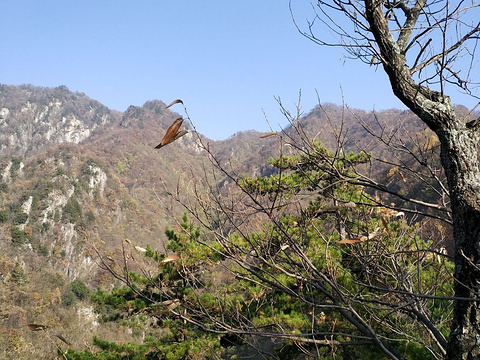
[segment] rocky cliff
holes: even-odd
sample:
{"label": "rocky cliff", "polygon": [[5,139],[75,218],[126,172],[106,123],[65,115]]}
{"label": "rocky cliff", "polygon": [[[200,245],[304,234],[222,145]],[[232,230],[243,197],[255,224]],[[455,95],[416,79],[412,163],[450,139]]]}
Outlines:
{"label": "rocky cliff", "polygon": [[5,156],[29,157],[42,151],[49,146],[65,143],[79,143],[92,136],[96,129],[118,122],[121,116],[119,112],[111,110],[82,93],[72,93],[64,86],[53,88],[42,88],[29,85],[18,86],[0,85],[0,153]]}

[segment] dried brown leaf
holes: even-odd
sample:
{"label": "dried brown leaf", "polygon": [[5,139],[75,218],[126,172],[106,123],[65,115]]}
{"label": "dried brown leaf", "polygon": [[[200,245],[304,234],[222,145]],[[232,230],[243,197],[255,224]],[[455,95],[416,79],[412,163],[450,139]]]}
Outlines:
{"label": "dried brown leaf", "polygon": [[177,118],[167,130],[163,138],[162,139],[160,144],[155,147],[157,149],[162,147],[176,140],[179,133],[179,129],[182,124],[184,119],[180,117],[181,118]]}
{"label": "dried brown leaf", "polygon": [[276,132],[271,132],[263,134],[258,138],[266,138],[272,136],[276,136],[281,137],[281,135],[280,135]]}
{"label": "dried brown leaf", "polygon": [[146,249],[138,246],[133,247],[139,252],[144,253],[147,251]]}
{"label": "dried brown leaf", "polygon": [[166,110],[167,109],[172,106],[178,103],[181,103],[183,106],[183,101],[179,99],[177,99],[173,101],[168,105],[166,106]]}
{"label": "dried brown leaf", "polygon": [[176,261],[180,258],[176,255],[170,255],[166,257],[162,260],[162,263],[166,263],[174,261]]}
{"label": "dried brown leaf", "polygon": [[339,244],[351,244],[360,243],[364,241],[364,239],[356,238],[354,239],[344,239],[337,242]]}
{"label": "dried brown leaf", "polygon": [[28,328],[32,331],[39,331],[46,330],[46,326],[44,325],[39,324],[35,324],[31,323],[33,324],[27,324]]}
{"label": "dried brown leaf", "polygon": [[386,217],[381,216],[381,219],[380,217],[382,224],[389,235],[391,235],[391,233],[388,228],[388,224],[385,218]]}
{"label": "dried brown leaf", "polygon": [[65,343],[69,346],[71,346],[71,343],[65,339],[62,335],[58,334],[53,335],[55,336]]}
{"label": "dried brown leaf", "polygon": [[187,130],[183,130],[179,131],[176,135],[174,139],[174,141],[185,135],[190,131]]}

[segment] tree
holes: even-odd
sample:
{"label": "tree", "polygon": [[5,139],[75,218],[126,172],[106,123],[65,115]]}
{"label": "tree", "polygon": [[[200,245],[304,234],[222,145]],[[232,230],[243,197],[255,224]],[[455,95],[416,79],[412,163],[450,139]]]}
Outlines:
{"label": "tree", "polygon": [[[267,134],[273,142],[278,141],[280,155],[270,160],[272,175],[252,177],[237,174],[210,156],[214,166],[211,173],[200,180],[191,179],[191,187],[178,189],[175,196],[200,226],[196,226],[185,216],[177,225],[175,230],[167,229],[166,233],[170,241],[166,250],[139,247],[134,244],[125,244],[122,261],[117,264],[97,250],[101,266],[125,284],[125,288],[109,295],[99,290],[94,300],[115,319],[126,314],[146,314],[158,319],[158,325],[172,332],[140,348],[127,347],[158,356],[164,347],[172,346],[178,350],[178,335],[184,343],[178,357],[194,358],[196,343],[201,340],[204,349],[218,355],[225,351],[219,345],[233,341],[236,351],[243,344],[249,344],[261,354],[275,358],[384,358],[437,359],[444,356],[453,289],[451,278],[453,263],[424,234],[435,230],[431,223],[438,220],[436,204],[420,203],[426,208],[412,213],[425,216],[424,220],[406,218],[386,199],[378,199],[374,191],[386,189],[366,175],[378,165],[371,153],[346,151],[342,131],[337,131],[337,147],[331,150],[307,136],[298,115],[291,120],[291,129],[282,133]],[[95,353],[100,359],[104,351],[123,353],[126,346],[110,346],[97,340],[93,342],[103,350]],[[420,155],[412,150],[412,159]],[[418,146],[425,150],[427,142]],[[179,334],[179,326],[186,332]],[[168,256],[173,251],[177,257]]]}
{"label": "tree", "polygon": [[[219,355],[221,342],[250,343],[260,354],[278,358],[343,358],[472,359],[479,356],[480,349],[475,342],[479,335],[478,286],[480,279],[478,244],[480,230],[478,192],[479,170],[476,145],[479,120],[460,116],[446,94],[455,86],[472,95],[471,73],[479,32],[477,3],[425,2],[336,1],[318,2],[318,13],[304,34],[321,45],[345,47],[349,55],[371,65],[382,65],[390,80],[394,93],[437,135],[446,182],[430,161],[437,140],[425,132],[415,140],[385,135],[382,127],[379,136],[367,122],[362,125],[379,141],[409,157],[413,163],[402,158],[395,162],[364,151],[352,152],[346,146],[345,123],[331,127],[337,142],[328,149],[310,136],[302,125],[299,110],[295,117],[281,107],[292,127],[279,133],[265,134],[265,141],[278,141],[278,156],[271,160],[270,176],[249,177],[235,171],[235,164],[220,161],[199,136],[198,145],[208,156],[214,169],[206,166],[204,179],[190,178],[171,194],[184,208],[197,225],[186,218],[178,222],[176,229],[166,231],[170,242],[166,251],[129,245],[125,246],[120,265],[97,251],[99,264],[127,287],[109,295],[98,292],[97,300],[108,309],[123,308],[122,316],[149,314],[171,331],[166,338],[155,338],[143,347],[114,347],[96,340],[101,349],[120,353],[130,349],[160,357],[164,347],[172,345],[175,350],[169,357],[194,358],[199,343],[212,354]],[[391,181],[408,176],[415,178],[429,191],[429,199],[416,198]],[[452,226],[455,245],[453,260],[438,246],[440,237],[448,226]],[[386,165],[388,183],[382,183],[373,174],[380,160]],[[328,28],[318,33],[336,35],[336,43],[316,37],[317,24]],[[350,34],[334,14],[344,17],[353,24]],[[167,257],[169,251],[175,252],[177,257]],[[466,65],[466,72],[454,66]],[[179,338],[187,345],[179,348]]]}
{"label": "tree", "polygon": [[316,43],[325,46],[342,46],[350,56],[371,65],[381,65],[389,78],[394,94],[428,126],[438,137],[441,147],[441,162],[447,177],[455,245],[455,291],[454,314],[447,346],[447,359],[468,359],[480,357],[480,347],[477,340],[480,335],[479,285],[480,281],[480,174],[477,146],[479,138],[480,119],[470,119],[466,121],[457,115],[447,93],[458,90],[475,97],[474,71],[480,32],[480,19],[479,3],[475,1],[391,1],[369,0],[361,1],[319,0],[317,4],[314,20],[308,23],[308,30],[301,32]]}
{"label": "tree", "polygon": [[[196,301],[192,286],[185,285],[192,280],[195,288],[200,288],[200,282],[193,280],[192,275],[199,276],[200,263],[207,261],[214,261],[220,257],[201,245],[196,241],[200,235],[199,229],[192,226],[185,215],[180,224],[181,231],[166,229],[166,233],[170,241],[166,250],[170,252],[175,251],[182,255],[182,263],[177,256],[166,256],[148,246],[145,248],[134,246],[131,242],[123,244],[123,259],[118,263],[100,254],[100,266],[111,273],[115,277],[123,282],[124,286],[116,287],[108,293],[99,288],[92,296],[92,300],[103,322],[122,320],[137,329],[145,328],[146,337],[141,344],[130,343],[118,344],[105,341],[95,336],[92,343],[99,349],[80,352],[69,350],[64,357],[71,360],[90,359],[205,359],[220,348],[219,340],[215,333],[201,331],[194,323],[185,323],[178,313],[181,298],[184,307],[188,308],[190,302]],[[208,291],[203,297],[210,298]],[[205,290],[209,286],[201,285]]]}

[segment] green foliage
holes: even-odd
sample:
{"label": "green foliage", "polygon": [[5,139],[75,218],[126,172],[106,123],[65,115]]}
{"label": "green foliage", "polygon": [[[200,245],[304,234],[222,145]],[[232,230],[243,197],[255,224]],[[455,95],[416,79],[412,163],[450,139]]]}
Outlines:
{"label": "green foliage", "polygon": [[22,211],[17,211],[15,215],[14,222],[16,224],[25,224],[28,219],[28,214]]}
{"label": "green foliage", "polygon": [[50,180],[43,178],[41,178],[35,185],[34,192],[34,196],[37,196],[39,200],[45,200],[55,187],[54,183]]}
{"label": "green foliage", "polygon": [[60,211],[57,207],[55,210],[54,216],[54,220],[55,222],[59,222],[61,218],[60,213]]}
{"label": "green foliage", "polygon": [[[69,350],[66,355],[66,359],[73,360],[148,360],[167,359],[165,360],[188,359],[195,359],[201,360],[207,358],[212,349],[219,347],[218,341],[212,345],[209,339],[202,339],[200,338],[195,341],[186,341],[184,338],[184,332],[179,332],[168,336],[160,340],[153,337],[147,337],[143,344],[130,343],[118,344],[104,341],[95,336],[93,342],[95,346],[99,348],[98,352],[93,353],[89,351],[80,352],[76,352]],[[190,334],[186,334],[194,337],[195,334]]]}
{"label": "green foliage", "polygon": [[[141,274],[132,272],[128,274],[130,286],[115,287],[108,293],[99,287],[91,296],[91,300],[95,305],[96,312],[100,314],[103,322],[116,321],[131,327],[145,327],[144,322],[150,317],[158,317],[158,326],[163,330],[159,333],[152,330],[152,335],[146,338],[143,344],[125,343],[118,344],[104,341],[98,338],[93,339],[96,351],[75,352],[71,349],[67,355],[67,359],[202,359],[210,357],[211,353],[219,353],[221,348],[218,335],[202,332],[196,327],[179,319],[166,310],[167,305],[176,299],[182,299],[196,301],[194,289],[183,281],[183,271],[187,269],[196,273],[200,270],[199,263],[212,263],[211,258],[215,258],[211,249],[198,243],[201,233],[199,227],[193,225],[185,215],[182,220],[179,232],[167,229],[166,233],[170,239],[168,248],[178,253],[184,260],[181,265],[180,262],[162,263],[166,255],[158,253],[148,246],[144,256],[146,260],[151,259],[157,262],[160,272],[151,279]],[[207,293],[202,297],[206,307],[215,304],[215,300]],[[159,293],[154,284],[164,284],[169,290],[165,293]],[[200,285],[202,281],[199,276],[195,284]],[[131,313],[143,315],[134,317],[130,316]]]}
{"label": "green foliage", "polygon": [[89,297],[90,291],[86,285],[79,279],[75,279],[69,284],[61,296],[62,302],[65,306],[70,307],[74,305],[78,300],[83,300]]}
{"label": "green foliage", "polygon": [[[435,358],[427,347],[435,346],[435,339],[422,343],[411,340],[428,338],[429,334],[426,328],[411,320],[409,316],[394,309],[404,306],[404,299],[395,293],[426,292],[440,297],[453,295],[451,276],[452,263],[444,259],[436,262],[431,251],[433,243],[417,236],[418,226],[409,226],[403,218],[391,219],[385,209],[372,207],[374,203],[369,195],[361,187],[353,185],[357,177],[356,167],[368,162],[371,158],[366,154],[341,153],[334,155],[315,142],[300,156],[283,156],[269,161],[278,169],[278,173],[267,177],[243,178],[241,185],[248,193],[259,196],[255,201],[261,202],[262,197],[275,204],[301,201],[297,194],[310,194],[308,204],[298,214],[290,210],[280,213],[262,231],[240,237],[234,234],[223,251],[231,251],[232,245],[239,249],[235,258],[246,255],[258,259],[256,268],[231,268],[243,279],[251,278],[230,290],[223,288],[223,294],[230,294],[231,305],[240,304],[243,315],[249,314],[256,327],[277,324],[287,333],[328,333],[333,322],[340,333],[361,335],[341,313],[333,310],[327,303],[352,297],[353,302],[344,303],[365,319],[375,319],[373,325],[380,337],[396,339],[391,345],[408,358]],[[424,300],[426,310],[441,333],[448,333],[448,315],[451,310],[451,302],[440,300]],[[350,357],[363,358],[373,351],[369,345],[353,351],[340,347],[340,352],[347,351]],[[352,238],[352,245],[340,245],[344,237]],[[239,287],[246,290],[240,299],[234,293]],[[312,313],[320,315],[318,321],[312,326]],[[258,283],[270,285],[258,293]],[[316,306],[312,306],[307,299],[314,299]],[[372,234],[372,242],[363,234]],[[387,293],[392,297],[385,301]],[[309,345],[302,345],[305,351]],[[338,291],[343,294],[336,298]],[[276,291],[268,291],[272,286]],[[398,329],[391,334],[390,329]],[[362,236],[368,240],[359,240]]]}
{"label": "green foliage", "polygon": [[43,256],[48,257],[49,255],[49,251],[47,247],[48,246],[46,246],[42,244],[41,243],[38,247],[38,253]]}
{"label": "green foliage", "polygon": [[58,166],[55,172],[55,176],[60,176],[65,174],[65,169],[63,167],[59,166],[59,168]]}
{"label": "green foliage", "polygon": [[12,226],[10,229],[11,238],[14,245],[21,245],[25,243],[26,243],[26,237],[25,232],[16,226]]}
{"label": "green foliage", "polygon": [[80,222],[83,216],[82,207],[76,198],[72,196],[68,201],[63,209],[62,220],[67,220],[72,223],[75,223]]}
{"label": "green foliage", "polygon": [[355,178],[355,167],[361,164],[367,163],[370,159],[369,155],[363,152],[358,154],[352,153],[347,154],[343,153],[337,154],[330,153],[319,141],[314,141],[310,152],[295,156],[290,156],[282,155],[276,159],[271,158],[268,162],[278,169],[280,173],[266,177],[243,177],[241,185],[248,192],[255,194],[265,195],[267,194],[272,195],[280,193],[285,196],[295,194],[302,190],[312,191],[325,188],[329,189],[328,185],[333,183],[340,177]]}
{"label": "green foliage", "polygon": [[127,160],[119,160],[117,163],[117,171],[119,174],[123,174],[127,172],[129,170],[130,166],[130,162]]}
{"label": "green foliage", "polygon": [[12,164],[10,170],[10,171],[12,178],[16,178],[19,168],[20,170],[21,159],[14,157],[11,160]]}
{"label": "green foliage", "polygon": [[88,297],[90,293],[90,291],[86,285],[80,280],[79,279],[75,279],[69,286],[75,295],[78,299],[82,300]]}
{"label": "green foliage", "polygon": [[74,305],[77,301],[77,297],[72,290],[73,289],[67,288],[61,295],[62,304],[66,306],[66,307],[70,307]]}
{"label": "green foliage", "polygon": [[102,321],[106,322],[109,321],[114,321],[118,319],[126,312],[130,309],[143,309],[146,307],[146,303],[144,299],[139,299],[137,294],[129,287],[125,286],[119,288],[115,288],[109,293],[104,292],[100,287],[92,294],[91,299],[94,303],[98,312],[102,315]]}
{"label": "green foliage", "polygon": [[4,209],[5,210],[0,210],[0,223],[3,223],[7,221],[9,216],[9,211]]}
{"label": "green foliage", "polygon": [[82,174],[88,176],[94,175],[96,174],[92,171],[92,167],[99,167],[99,166],[94,160],[90,159],[86,161],[82,167]]}
{"label": "green foliage", "polygon": [[86,215],[86,218],[87,222],[91,223],[91,222],[95,221],[96,218],[95,215],[92,210],[89,210]]}
{"label": "green foliage", "polygon": [[[214,225],[210,231],[198,227],[184,215],[178,227],[164,230],[168,240],[166,250],[177,254],[178,260],[165,261],[167,255],[149,246],[143,254],[149,271],[133,272],[124,268],[116,273],[129,286],[117,287],[108,293],[98,288],[91,298],[104,321],[119,321],[128,326],[146,328],[152,333],[143,344],[125,343],[118,344],[95,339],[96,350],[79,353],[68,351],[68,359],[150,359],[201,359],[212,353],[219,357],[227,353],[220,349],[221,336],[209,331],[228,328],[249,331],[258,330],[273,337],[280,332],[299,339],[283,340],[276,350],[280,358],[296,358],[307,352],[311,358],[360,358],[381,359],[385,357],[354,321],[358,319],[368,324],[385,344],[408,359],[434,359],[437,343],[427,328],[416,320],[419,312],[442,333],[448,333],[451,303],[442,297],[452,296],[453,291],[450,278],[454,266],[445,258],[437,259],[432,251],[433,241],[420,237],[420,224],[410,223],[403,217],[391,217],[386,209],[375,206],[375,200],[353,181],[357,178],[356,168],[370,161],[370,155],[363,153],[331,153],[315,141],[308,153],[269,160],[277,168],[277,173],[267,177],[242,177],[241,186],[254,200],[255,209],[264,209],[264,225],[256,224],[255,231],[233,226],[222,234]],[[155,318],[162,334],[145,325],[148,318]],[[244,338],[235,334],[239,345]],[[305,338],[319,343],[301,342]],[[359,339],[359,345],[352,346]]]}

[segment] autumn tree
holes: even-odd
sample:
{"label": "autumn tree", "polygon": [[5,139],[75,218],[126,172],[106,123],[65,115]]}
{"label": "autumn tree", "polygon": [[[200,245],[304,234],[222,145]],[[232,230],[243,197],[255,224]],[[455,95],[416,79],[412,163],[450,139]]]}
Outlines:
{"label": "autumn tree", "polygon": [[457,114],[448,96],[457,90],[479,99],[475,92],[478,82],[474,68],[478,61],[477,57],[480,28],[480,14],[478,1],[402,1],[376,0],[354,1],[316,1],[314,18],[305,26],[298,24],[300,32],[321,46],[342,46],[349,56],[370,65],[379,65],[388,76],[394,94],[437,135],[441,145],[441,160],[447,179],[453,217],[453,231],[455,242],[455,292],[454,315],[448,342],[447,359],[470,359],[480,357],[480,347],[477,340],[480,335],[479,287],[480,279],[480,190],[480,171],[478,161],[479,118],[467,121]]}

